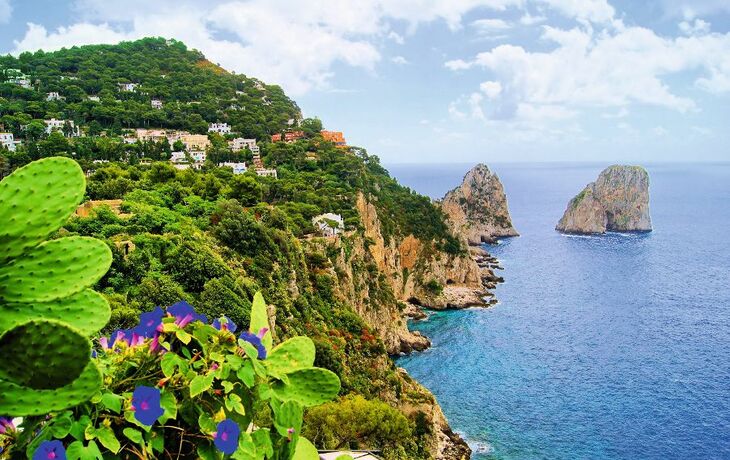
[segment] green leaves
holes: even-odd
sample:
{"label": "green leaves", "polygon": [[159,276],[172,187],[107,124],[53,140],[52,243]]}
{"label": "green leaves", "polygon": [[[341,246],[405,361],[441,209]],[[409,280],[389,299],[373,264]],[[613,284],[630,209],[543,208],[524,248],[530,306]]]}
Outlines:
{"label": "green leaves", "polygon": [[315,446],[308,440],[306,438],[300,437],[297,442],[296,448],[291,460],[318,460],[319,456],[318,452]]}
{"label": "green leaves", "polygon": [[277,382],[272,385],[272,389],[277,398],[283,401],[295,401],[307,407],[318,405],[333,399],[338,393],[340,389],[340,381],[336,374],[328,370],[314,367],[301,369],[295,371],[287,374],[288,383],[281,382]]}
{"label": "green leaves", "polygon": [[73,441],[66,449],[66,455],[68,460],[103,460],[103,457],[96,442],[90,441],[86,446],[80,441]]}
{"label": "green leaves", "polygon": [[102,425],[101,427],[95,428],[91,427],[87,428],[86,433],[87,439],[98,439],[103,446],[110,451],[116,454],[122,446],[114,433],[114,431],[108,426]]}
{"label": "green leaves", "polygon": [[119,414],[121,411],[122,405],[124,398],[118,395],[108,392],[103,394],[101,398],[101,402],[104,406],[106,408],[116,414]]}
{"label": "green leaves", "polygon": [[205,391],[211,388],[213,381],[213,374],[207,375],[197,375],[191,380],[190,385],[190,396],[195,397],[199,395]]}
{"label": "green leaves", "polygon": [[16,259],[0,267],[0,300],[7,302],[20,302],[25,303],[50,301],[73,295],[94,284],[105,274],[111,265],[112,257],[111,251],[105,243],[93,238],[72,236],[49,241],[26,251],[22,258]]}
{"label": "green leaves", "polygon": [[54,157],[34,162],[20,168],[0,182],[0,264],[19,256],[28,249],[41,243],[66,222],[84,196],[85,180],[83,172],[76,162],[68,158]]}
{"label": "green leaves", "polygon": [[254,296],[251,311],[251,318],[249,331],[257,335],[262,329],[266,329],[267,331],[263,337],[262,341],[267,350],[271,350],[273,341],[272,336],[270,323],[269,322],[266,303],[261,292],[257,292]]}
{"label": "green leaves", "polygon": [[275,347],[264,362],[265,367],[274,375],[283,375],[299,369],[313,366],[315,358],[315,346],[311,339],[301,336],[289,339]]}

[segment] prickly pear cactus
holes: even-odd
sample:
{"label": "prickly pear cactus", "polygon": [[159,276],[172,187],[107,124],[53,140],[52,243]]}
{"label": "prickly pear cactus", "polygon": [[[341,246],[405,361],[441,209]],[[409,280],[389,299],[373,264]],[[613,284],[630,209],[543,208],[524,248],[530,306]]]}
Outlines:
{"label": "prickly pear cactus", "polygon": [[14,416],[37,415],[74,406],[88,399],[101,387],[100,372],[90,360],[91,345],[88,336],[102,328],[108,320],[110,313],[108,304],[102,296],[88,289],[105,274],[111,263],[111,251],[102,241],[83,237],[68,237],[45,241],[64,224],[83,198],[85,187],[84,175],[77,163],[70,159],[57,157],[39,160],[19,169],[0,182],[0,413]]}

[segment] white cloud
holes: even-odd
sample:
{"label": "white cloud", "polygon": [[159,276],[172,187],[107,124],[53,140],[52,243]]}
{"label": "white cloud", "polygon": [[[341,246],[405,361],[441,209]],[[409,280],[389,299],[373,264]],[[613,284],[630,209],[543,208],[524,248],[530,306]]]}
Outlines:
{"label": "white cloud", "polygon": [[480,84],[480,90],[486,95],[488,99],[493,99],[497,98],[500,94],[502,90],[502,87],[499,81],[486,81]]}
{"label": "white cloud", "polygon": [[706,34],[710,32],[710,23],[696,17],[695,22],[683,21],[679,24],[679,28],[684,34],[689,35],[701,35]]}
{"label": "white cloud", "polygon": [[12,7],[10,4],[9,0],[0,0],[0,24],[7,23],[9,22],[12,15]]}
{"label": "white cloud", "polygon": [[399,65],[405,65],[409,63],[409,62],[405,57],[401,56],[395,56],[391,58],[391,62],[392,62]]}
{"label": "white cloud", "polygon": [[621,108],[634,104],[659,106],[683,112],[695,109],[695,102],[686,96],[678,94],[663,80],[664,76],[682,74],[688,76],[694,73],[701,75],[695,82],[699,88],[717,93],[730,92],[730,34],[705,34],[671,39],[658,36],[652,30],[636,27],[610,27],[597,31],[587,27],[566,30],[545,26],[542,39],[555,47],[549,51],[532,52],[515,45],[500,45],[467,61],[458,59],[446,62],[446,67],[453,70],[480,68],[488,72],[491,81],[500,83],[500,94],[491,101],[491,118],[504,119],[543,115],[548,118],[568,117],[577,110],[588,108]]}
{"label": "white cloud", "polygon": [[491,34],[495,32],[499,32],[510,29],[512,25],[506,21],[501,19],[479,19],[474,21],[470,24],[478,33],[483,34]]}
{"label": "white cloud", "polygon": [[405,40],[403,36],[394,31],[390,31],[388,35],[388,38],[396,43],[401,45],[405,43]]}
{"label": "white cloud", "polygon": [[526,12],[526,13],[522,15],[519,21],[521,25],[529,26],[544,22],[547,18],[543,16],[533,16],[528,13],[530,12]]}
{"label": "white cloud", "polygon": [[609,4],[607,0],[541,0],[550,7],[562,13],[566,16],[578,19],[601,23],[610,21],[614,18],[615,12],[614,8]]}

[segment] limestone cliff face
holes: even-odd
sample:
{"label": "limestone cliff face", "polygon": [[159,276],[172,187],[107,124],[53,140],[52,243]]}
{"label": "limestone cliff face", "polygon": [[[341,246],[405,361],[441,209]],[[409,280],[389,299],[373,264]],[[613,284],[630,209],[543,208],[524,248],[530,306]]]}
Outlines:
{"label": "limestone cliff face", "polygon": [[461,185],[447,193],[443,199],[441,205],[443,211],[447,215],[455,233],[463,235],[470,245],[477,245],[483,242],[493,242],[497,237],[518,236],[518,232],[513,227],[507,204],[504,189],[497,175],[490,171],[486,165],[478,164],[466,174]]}
{"label": "limestone cliff face", "polygon": [[556,230],[567,233],[590,234],[599,234],[608,231],[628,232],[633,231],[652,231],[651,220],[649,212],[649,177],[647,171],[639,166],[613,165],[602,171],[597,180],[587,185],[584,190],[570,201],[564,214],[556,226]]}

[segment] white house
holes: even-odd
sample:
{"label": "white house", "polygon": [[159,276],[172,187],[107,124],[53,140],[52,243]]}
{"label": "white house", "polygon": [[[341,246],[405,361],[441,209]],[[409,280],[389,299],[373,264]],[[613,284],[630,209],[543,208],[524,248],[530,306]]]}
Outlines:
{"label": "white house", "polygon": [[276,179],[278,178],[277,170],[275,169],[256,169],[255,171],[258,176],[267,177],[272,177]]}
{"label": "white house", "polygon": [[16,150],[17,146],[21,144],[21,141],[14,140],[14,134],[5,132],[0,132],[0,147],[5,148],[13,152]]}
{"label": "white house", "polygon": [[228,167],[232,168],[234,175],[240,174],[244,174],[247,170],[247,167],[245,162],[224,162],[219,164],[220,167]]}
{"label": "white house", "polygon": [[316,229],[317,228],[322,235],[326,237],[331,237],[340,234],[344,231],[344,222],[341,215],[332,213],[326,213],[315,217],[311,220]]}
{"label": "white house", "polygon": [[65,99],[57,92],[50,92],[47,94],[46,101],[55,101]]}
{"label": "white house", "polygon": [[120,91],[129,92],[136,92],[136,88],[140,85],[137,83],[118,83],[118,86]]}
{"label": "white house", "polygon": [[215,132],[221,134],[227,134],[231,133],[231,129],[229,125],[226,123],[210,123],[209,125],[208,132]]}
{"label": "white house", "polygon": [[155,109],[162,109],[163,107],[163,103],[161,100],[157,99],[152,99],[151,102],[151,107]]}
{"label": "white house", "polygon": [[247,147],[253,153],[259,153],[259,148],[256,143],[256,139],[235,138],[228,143],[232,151],[235,152],[243,150]]}
{"label": "white house", "polygon": [[100,102],[100,98],[101,97],[92,95],[93,96],[87,96],[87,100],[96,102]]}
{"label": "white house", "polygon": [[186,163],[187,161],[186,153],[182,151],[174,151],[176,152],[171,152],[170,161],[170,162],[175,163]]}
{"label": "white house", "polygon": [[[59,131],[63,133],[66,137],[76,137],[80,136],[80,132],[79,128],[75,126],[74,122],[71,120],[61,120],[53,118],[49,120],[43,120],[46,125],[45,133],[49,134],[54,131]],[[64,127],[68,124],[69,128],[68,133],[64,132]]]}

